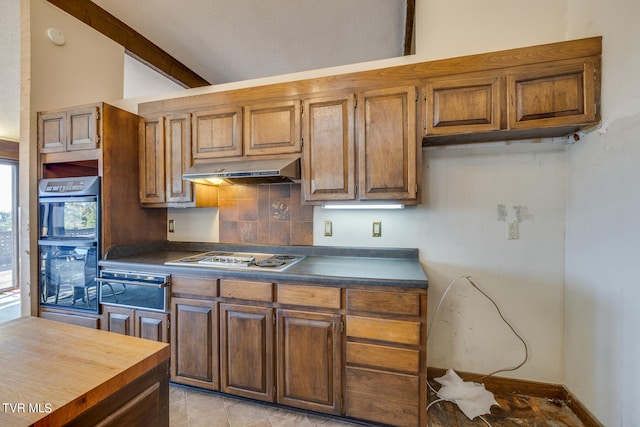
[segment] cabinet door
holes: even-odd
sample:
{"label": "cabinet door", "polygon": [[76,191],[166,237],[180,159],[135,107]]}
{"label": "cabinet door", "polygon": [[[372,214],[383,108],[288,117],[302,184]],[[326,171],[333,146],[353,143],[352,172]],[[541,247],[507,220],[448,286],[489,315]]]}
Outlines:
{"label": "cabinet door", "polygon": [[315,98],[304,101],[303,128],[303,160],[304,200],[309,201],[354,200],[355,196],[355,163],[354,94],[346,94],[328,98]]}
{"label": "cabinet door", "polygon": [[243,306],[239,305],[220,304],[220,324],[221,334],[220,339],[221,391],[241,396],[270,402],[274,401],[273,334],[273,308]]}
{"label": "cabinet door", "polygon": [[427,79],[424,83],[426,135],[447,135],[478,132],[487,132],[499,130],[501,123],[501,79],[497,76],[475,77],[457,77]]}
{"label": "cabinet door", "polygon": [[41,153],[62,152],[66,150],[66,112],[57,112],[55,113],[50,113],[38,114],[38,129],[39,149]]}
{"label": "cabinet door", "polygon": [[208,389],[219,390],[218,347],[218,327],[217,304],[212,301],[178,298],[173,298],[171,316],[172,320],[171,335],[171,380],[180,383]]}
{"label": "cabinet door", "polygon": [[162,342],[169,342],[169,316],[167,313],[147,311],[140,310],[136,310],[134,314],[135,316],[135,321],[134,323],[135,331],[134,335],[137,337]]}
{"label": "cabinet door", "polygon": [[595,107],[596,102],[594,92],[596,77],[595,72],[596,66],[595,62],[572,61],[567,63],[551,66],[536,66],[528,67],[520,72],[512,73],[507,76],[507,87],[509,104],[508,113],[509,129],[523,129],[591,123],[597,121]]}
{"label": "cabinet door", "polygon": [[297,100],[291,101],[269,102],[244,107],[244,149],[246,155],[284,154],[300,152],[301,148],[300,137],[300,127],[301,103]]}
{"label": "cabinet door", "polygon": [[90,107],[72,110],[67,113],[67,136],[66,151],[89,149],[93,149],[99,147],[99,109],[96,105]]}
{"label": "cabinet door", "polygon": [[135,331],[134,326],[135,319],[134,310],[120,307],[115,307],[104,305],[103,308],[103,320],[101,324],[101,329],[125,335],[134,336]]}
{"label": "cabinet door", "polygon": [[242,155],[242,107],[222,107],[214,109],[198,111],[193,114],[193,159],[204,159],[230,157]]}
{"label": "cabinet door", "polygon": [[283,310],[278,310],[277,321],[278,334],[277,339],[278,403],[315,411],[333,414],[341,414],[341,365],[341,353],[342,343],[340,331],[341,317],[336,315]]}
{"label": "cabinet door", "polygon": [[165,118],[166,134],[165,170],[166,188],[166,202],[192,202],[194,198],[193,191],[193,186],[191,182],[181,179],[187,168],[191,166],[191,132],[190,113],[172,115]]}
{"label": "cabinet door", "polygon": [[140,151],[139,155],[140,167],[140,199],[141,203],[164,203],[166,199],[165,195],[166,191],[165,174],[165,155],[164,118],[162,117],[144,119],[140,124],[139,147]]}
{"label": "cabinet door", "polygon": [[416,106],[417,98],[415,86],[398,88],[384,89],[361,93],[358,97],[357,111],[359,198],[363,200],[409,200],[417,198],[417,154],[416,125]]}

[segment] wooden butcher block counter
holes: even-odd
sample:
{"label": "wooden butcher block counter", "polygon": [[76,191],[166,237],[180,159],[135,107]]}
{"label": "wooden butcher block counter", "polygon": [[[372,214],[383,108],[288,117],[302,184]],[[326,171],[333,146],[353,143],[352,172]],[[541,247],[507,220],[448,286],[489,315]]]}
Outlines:
{"label": "wooden butcher block counter", "polygon": [[67,425],[140,426],[144,425],[169,426],[168,392],[168,363],[170,350],[167,344],[90,329],[34,317],[24,317],[0,324],[0,426],[50,426]]}

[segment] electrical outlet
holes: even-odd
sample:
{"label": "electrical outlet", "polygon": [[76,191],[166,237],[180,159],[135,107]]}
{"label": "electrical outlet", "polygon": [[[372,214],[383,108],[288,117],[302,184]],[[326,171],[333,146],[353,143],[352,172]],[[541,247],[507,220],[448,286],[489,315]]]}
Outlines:
{"label": "electrical outlet", "polygon": [[175,220],[173,219],[169,219],[168,224],[168,231],[169,233],[173,233],[175,230]]}
{"label": "electrical outlet", "polygon": [[372,224],[372,237],[381,237],[381,221],[374,221]]}
{"label": "electrical outlet", "polygon": [[519,223],[516,221],[512,222],[507,222],[507,239],[511,240],[515,240],[519,239]]}
{"label": "electrical outlet", "polygon": [[324,221],[324,236],[330,237],[331,235],[332,237],[332,221]]}

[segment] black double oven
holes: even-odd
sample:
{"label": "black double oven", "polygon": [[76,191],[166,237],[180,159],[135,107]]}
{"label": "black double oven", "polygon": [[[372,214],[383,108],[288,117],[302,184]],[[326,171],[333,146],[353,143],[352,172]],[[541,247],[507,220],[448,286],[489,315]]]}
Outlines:
{"label": "black double oven", "polygon": [[84,177],[42,179],[39,183],[39,236],[38,240],[39,262],[39,291],[40,305],[99,313],[99,289],[95,279],[98,273],[98,261],[100,249],[100,178],[96,176]]}

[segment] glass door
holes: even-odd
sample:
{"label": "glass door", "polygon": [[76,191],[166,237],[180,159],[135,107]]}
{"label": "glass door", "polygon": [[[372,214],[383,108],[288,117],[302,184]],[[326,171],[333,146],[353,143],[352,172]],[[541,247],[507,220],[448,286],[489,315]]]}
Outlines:
{"label": "glass door", "polygon": [[18,233],[17,224],[17,162],[0,160],[0,322],[20,317],[20,292],[17,279],[17,237]]}

